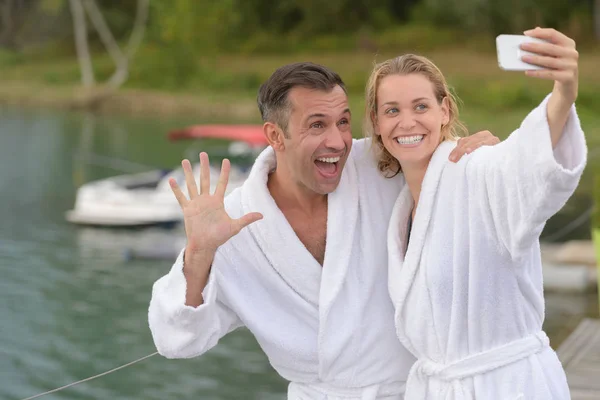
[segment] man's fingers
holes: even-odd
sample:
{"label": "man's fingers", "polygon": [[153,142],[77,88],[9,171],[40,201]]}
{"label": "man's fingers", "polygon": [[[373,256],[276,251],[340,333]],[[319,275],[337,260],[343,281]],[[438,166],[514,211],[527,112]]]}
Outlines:
{"label": "man's fingers", "polygon": [[221,171],[218,183],[214,194],[224,198],[228,182],[230,167],[230,163],[228,159],[223,159]]}
{"label": "man's fingers", "polygon": [[469,154],[473,152],[475,150],[485,145],[486,143],[486,141],[480,141],[478,142],[473,144],[466,150],[467,154]]}
{"label": "man's fingers", "polygon": [[188,201],[183,192],[182,191],[174,178],[170,178],[169,181],[170,186],[178,202],[182,208],[186,205]]}
{"label": "man's fingers", "polygon": [[187,159],[183,159],[182,163],[186,184],[189,196],[190,199],[194,199],[198,194],[198,189],[196,183],[194,179],[191,163]]}
{"label": "man's fingers", "polygon": [[461,159],[465,152],[463,148],[458,146],[450,153],[449,160],[453,162],[457,162]]}
{"label": "man's fingers", "polygon": [[493,145],[497,144],[501,141],[488,130],[478,132],[468,137],[464,138],[460,138],[457,145],[453,151],[449,154],[449,160],[453,162],[458,162],[465,154],[469,154],[476,149],[484,145]]}
{"label": "man's fingers", "polygon": [[259,220],[263,218],[263,214],[256,212],[253,212],[246,214],[240,218],[233,221],[235,222],[237,232],[241,231],[242,229],[250,224]]}
{"label": "man's fingers", "polygon": [[210,170],[209,159],[207,153],[203,152],[200,155],[200,194],[210,194]]}
{"label": "man's fingers", "polygon": [[464,145],[468,140],[470,138],[460,137],[457,142],[457,146],[453,149],[449,156],[449,160],[453,162],[457,162],[461,158],[464,153]]}

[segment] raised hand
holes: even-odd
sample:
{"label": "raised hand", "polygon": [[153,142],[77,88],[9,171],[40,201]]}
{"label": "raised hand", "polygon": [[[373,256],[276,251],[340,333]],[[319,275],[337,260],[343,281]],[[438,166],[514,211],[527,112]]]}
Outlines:
{"label": "raised hand", "polygon": [[523,50],[534,53],[533,55],[523,55],[522,60],[528,63],[546,68],[542,70],[534,70],[526,71],[526,75],[555,81],[554,92],[561,96],[561,100],[570,105],[574,103],[578,94],[578,63],[579,55],[577,50],[575,41],[555,29],[538,27],[524,32],[525,35],[544,40],[548,43],[525,43],[520,46]]}
{"label": "raised hand", "polygon": [[230,163],[227,159],[223,160],[220,177],[214,194],[210,194],[210,171],[208,154],[202,152],[200,156],[200,191],[193,176],[192,167],[188,160],[183,160],[182,162],[189,199],[184,194],[174,179],[169,180],[170,186],[182,209],[184,216],[184,220],[187,242],[186,255],[190,252],[202,252],[206,253],[213,252],[248,225],[262,218],[261,213],[249,213],[238,219],[231,219],[224,208],[224,198],[229,177]]}
{"label": "raised hand", "polygon": [[564,131],[564,128],[572,107],[578,95],[578,61],[579,55],[576,49],[575,41],[560,32],[553,29],[538,28],[523,32],[526,35],[544,40],[548,43],[529,43],[520,45],[522,49],[534,53],[533,55],[526,55],[522,56],[523,61],[543,67],[545,69],[539,70],[526,71],[527,76],[550,80],[554,80],[554,88],[547,105],[547,117],[553,149],[557,146]]}

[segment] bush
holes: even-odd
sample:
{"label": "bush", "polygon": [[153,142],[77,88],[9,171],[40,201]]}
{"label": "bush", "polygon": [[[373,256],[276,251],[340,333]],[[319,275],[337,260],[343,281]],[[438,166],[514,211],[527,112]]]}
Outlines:
{"label": "bush", "polygon": [[16,66],[21,64],[26,61],[22,54],[17,52],[1,49],[0,50],[0,66]]}
{"label": "bush", "polygon": [[463,38],[457,30],[446,28],[438,27],[425,23],[413,23],[411,24],[393,27],[377,34],[373,40],[379,51],[414,52],[418,53],[447,46],[455,47],[461,43]]}

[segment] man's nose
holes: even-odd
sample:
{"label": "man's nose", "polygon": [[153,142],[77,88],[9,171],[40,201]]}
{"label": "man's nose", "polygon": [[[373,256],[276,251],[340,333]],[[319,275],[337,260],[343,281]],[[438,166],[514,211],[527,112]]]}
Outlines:
{"label": "man's nose", "polygon": [[343,132],[336,126],[329,131],[327,135],[328,135],[325,143],[326,147],[330,148],[330,149],[338,151],[342,151],[346,147],[346,143],[344,140],[344,135],[352,134],[347,132]]}

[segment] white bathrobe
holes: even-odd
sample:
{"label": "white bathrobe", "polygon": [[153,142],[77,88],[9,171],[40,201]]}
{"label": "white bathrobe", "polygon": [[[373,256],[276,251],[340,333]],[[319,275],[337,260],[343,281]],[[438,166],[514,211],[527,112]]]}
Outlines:
{"label": "white bathrobe", "polygon": [[396,326],[399,339],[418,358],[409,375],[405,396],[411,400],[435,399],[454,400],[562,400],[570,398],[564,371],[542,328],[544,317],[544,306],[539,236],[546,221],[562,207],[575,190],[585,165],[587,150],[578,118],[573,107],[560,142],[553,152],[546,114],[548,96],[506,141],[492,147],[482,148],[454,164],[446,160],[455,143],[443,142],[434,153],[425,176],[415,218],[407,248],[407,229],[413,201],[407,186],[403,188],[396,201],[388,234],[389,260],[389,289],[396,311]]}
{"label": "white bathrobe", "polygon": [[415,359],[399,342],[395,334],[393,306],[387,289],[387,228],[394,201],[404,183],[403,177],[385,180],[378,171],[366,140],[354,141],[338,189],[329,195],[326,251],[323,268],[312,256],[298,238],[283,214],[277,207],[266,186],[268,174],[275,166],[274,153],[270,147],[260,154],[245,184],[226,198],[226,209],[234,219],[248,212],[261,212],[265,218],[250,225],[218,249],[204,294],[205,303],[197,308],[185,306],[186,281],[182,273],[182,254],[175,262],[170,272],[155,283],[149,310],[150,328],[159,353],[169,358],[187,358],[201,355],[215,346],[222,336],[243,325],[252,332],[274,368],[284,378],[290,381],[288,399],[402,399],[406,377]]}

